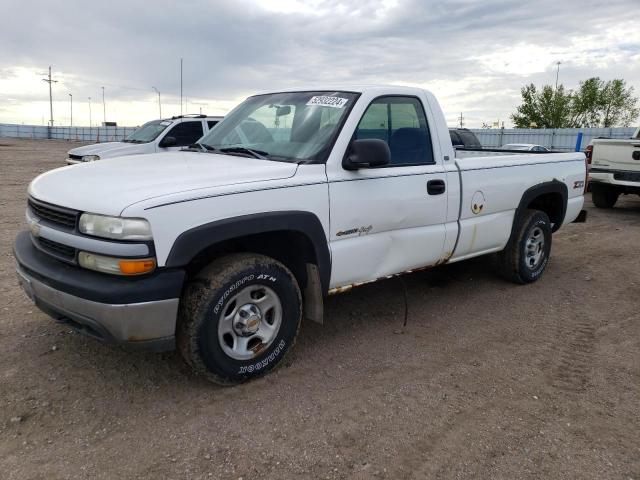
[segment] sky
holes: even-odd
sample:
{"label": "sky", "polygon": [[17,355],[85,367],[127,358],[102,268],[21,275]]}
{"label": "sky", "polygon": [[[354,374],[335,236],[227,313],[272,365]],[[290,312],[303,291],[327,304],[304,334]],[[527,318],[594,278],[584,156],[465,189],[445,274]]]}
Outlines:
{"label": "sky", "polygon": [[153,87],[161,92],[162,117],[180,114],[180,58],[183,58],[183,112],[223,115],[250,94],[287,87],[362,84],[393,84],[417,86],[431,90],[438,97],[450,126],[458,124],[462,113],[464,127],[474,128],[500,121],[511,127],[509,116],[520,102],[520,88],[527,83],[554,85],[559,61],[559,83],[575,89],[580,81],[596,75],[606,80],[622,78],[640,94],[640,35],[637,0],[524,0],[360,0],[356,1],[324,0],[224,0],[138,1],[130,0],[90,1],[66,0],[62,2],[0,0],[0,97],[0,123],[46,124],[49,119],[49,92],[44,73],[52,65],[54,125],[69,125],[73,98],[73,125],[89,125],[89,110],[94,126],[105,119],[123,125],[139,125],[159,116],[158,96]]}

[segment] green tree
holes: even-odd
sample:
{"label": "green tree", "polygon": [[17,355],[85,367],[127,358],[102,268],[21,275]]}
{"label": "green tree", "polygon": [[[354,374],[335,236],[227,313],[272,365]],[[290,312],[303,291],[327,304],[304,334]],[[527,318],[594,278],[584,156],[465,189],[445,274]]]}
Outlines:
{"label": "green tree", "polygon": [[561,84],[556,91],[551,85],[545,85],[539,92],[533,84],[523,87],[521,91],[522,103],[511,117],[517,128],[528,128],[532,127],[543,128],[600,127],[629,126],[637,118],[640,111],[637,98],[633,95],[634,91],[633,87],[627,87],[625,80],[617,79],[605,82],[598,77],[593,77],[579,83],[579,87],[576,91],[566,90]]}
{"label": "green tree", "polygon": [[560,85],[556,91],[550,84],[543,87],[539,92],[533,83],[521,88],[522,104],[517,107],[517,112],[511,115],[511,118],[517,128],[561,128],[567,124],[570,120],[571,114],[571,92],[565,92],[564,86]]}
{"label": "green tree", "polygon": [[639,113],[638,104],[638,99],[633,96],[633,87],[626,88],[626,84],[624,80],[616,79],[606,83],[601,92],[600,106],[602,113],[602,118],[601,123],[603,127],[612,127],[617,125],[624,126],[629,126],[637,117]]}
{"label": "green tree", "polygon": [[600,113],[601,93],[604,87],[604,83],[599,77],[593,77],[580,83],[578,90],[573,93],[572,98],[570,127],[597,127],[600,123]]}

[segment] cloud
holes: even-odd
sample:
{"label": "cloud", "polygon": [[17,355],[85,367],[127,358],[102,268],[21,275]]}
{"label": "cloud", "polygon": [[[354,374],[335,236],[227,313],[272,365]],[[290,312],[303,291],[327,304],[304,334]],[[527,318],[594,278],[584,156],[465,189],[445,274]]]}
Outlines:
{"label": "cloud", "polygon": [[108,116],[122,124],[139,124],[157,115],[157,97],[151,87],[156,86],[162,93],[164,115],[179,113],[179,61],[184,57],[184,91],[194,112],[200,108],[214,114],[225,113],[235,103],[253,92],[297,85],[380,83],[416,84],[432,89],[439,98],[452,125],[462,111],[468,126],[478,126],[485,121],[506,120],[519,101],[519,88],[526,83],[554,83],[556,62],[561,60],[560,81],[570,88],[589,76],[621,77],[640,91],[640,33],[631,14],[637,10],[636,0],[611,0],[606,3],[590,0],[543,1],[469,0],[363,0],[353,3],[336,0],[211,1],[199,0],[145,2],[117,0],[99,3],[71,0],[56,4],[26,0],[11,6],[10,22],[5,17],[0,33],[0,121],[38,122],[48,115],[48,86],[36,75],[52,63],[57,82],[54,86],[54,113],[63,124],[68,116],[70,92],[78,103],[76,122],[88,122],[88,96],[101,101],[101,86],[105,86]]}

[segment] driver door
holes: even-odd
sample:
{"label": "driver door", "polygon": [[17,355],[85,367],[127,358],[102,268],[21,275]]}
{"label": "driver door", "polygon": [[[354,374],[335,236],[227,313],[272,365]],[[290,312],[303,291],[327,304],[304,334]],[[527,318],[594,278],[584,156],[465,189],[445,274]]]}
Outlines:
{"label": "driver door", "polygon": [[447,204],[446,186],[447,176],[442,165],[435,161],[432,142],[433,134],[420,98],[409,96],[383,96],[375,99],[369,104],[354,133],[353,139],[378,138],[388,143],[391,153],[390,165],[349,171],[341,168],[328,170],[330,213],[330,242],[333,266],[330,287],[334,287],[369,281],[416,268],[435,264],[443,257],[444,251]]}

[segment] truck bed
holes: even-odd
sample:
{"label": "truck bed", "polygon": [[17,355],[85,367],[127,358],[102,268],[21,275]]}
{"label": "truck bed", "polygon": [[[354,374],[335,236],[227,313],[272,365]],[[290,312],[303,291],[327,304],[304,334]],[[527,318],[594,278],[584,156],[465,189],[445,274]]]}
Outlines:
{"label": "truck bed", "polygon": [[[521,199],[530,186],[550,182],[561,182],[566,185],[568,198],[563,225],[576,219],[582,207],[585,172],[585,156],[582,152],[564,153],[518,153],[518,154],[456,158],[456,164],[460,175],[462,196],[459,220],[459,238],[451,261],[456,261],[475,256],[480,252],[488,253],[502,249],[508,240],[517,207],[516,199]],[[576,164],[580,164],[583,168],[576,168]]]}

